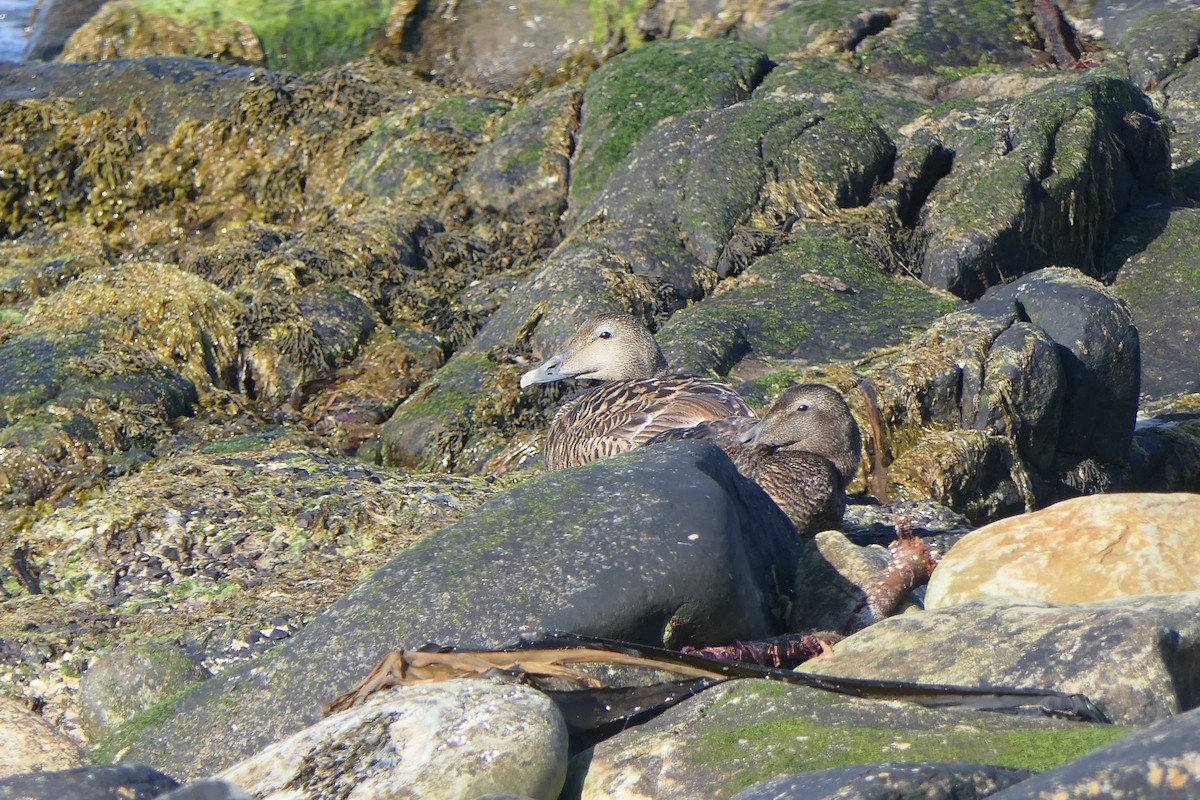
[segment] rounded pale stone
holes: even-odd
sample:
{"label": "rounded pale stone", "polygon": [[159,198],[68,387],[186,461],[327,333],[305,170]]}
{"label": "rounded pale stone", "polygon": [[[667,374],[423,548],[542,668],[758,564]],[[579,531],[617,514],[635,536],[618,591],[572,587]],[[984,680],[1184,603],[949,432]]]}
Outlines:
{"label": "rounded pale stone", "polygon": [[38,715],[27,710],[12,698],[0,696],[0,739],[4,744],[0,749],[0,777],[4,777],[42,770],[58,770],[88,765],[90,762],[75,743],[53,727]]}
{"label": "rounded pale stone", "polygon": [[995,522],[966,535],[942,558],[929,583],[924,606],[932,610],[987,597],[1039,600],[1060,604],[1088,603],[1113,598],[1152,594],[1200,591],[1200,495],[1131,493],[1080,497],[1056,504],[1043,510]]}
{"label": "rounded pale stone", "polygon": [[568,733],[560,712],[548,696],[531,688],[491,679],[462,679],[399,687],[382,691],[360,706],[334,714],[243,761],[217,776],[262,800],[307,800],[336,796],[350,800],[451,799],[499,793],[551,800],[558,796],[566,776]]}

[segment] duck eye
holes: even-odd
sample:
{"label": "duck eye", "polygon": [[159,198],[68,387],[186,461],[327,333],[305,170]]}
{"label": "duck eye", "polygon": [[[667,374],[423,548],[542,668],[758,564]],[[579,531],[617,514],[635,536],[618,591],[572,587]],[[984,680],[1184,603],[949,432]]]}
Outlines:
{"label": "duck eye", "polygon": [[610,339],[612,336],[612,332],[605,330],[599,333],[599,338],[604,339]]}

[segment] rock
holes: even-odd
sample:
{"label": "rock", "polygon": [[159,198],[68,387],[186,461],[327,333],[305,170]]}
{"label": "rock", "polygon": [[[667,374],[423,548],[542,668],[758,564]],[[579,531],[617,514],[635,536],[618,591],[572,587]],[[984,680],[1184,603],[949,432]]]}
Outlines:
{"label": "rock", "polygon": [[870,72],[882,74],[928,73],[935,64],[946,67],[973,67],[985,63],[1009,66],[1032,66],[1033,62],[1029,44],[1035,38],[1026,23],[1009,4],[995,0],[959,5],[949,0],[922,0],[908,6],[875,36],[868,37],[855,52]]}
{"label": "rock", "polygon": [[977,524],[992,519],[1029,510],[1036,503],[1033,475],[1016,450],[1011,440],[985,431],[952,430],[930,432],[896,458],[888,467],[889,480],[894,483],[896,495],[907,500],[930,498],[955,510]]}
{"label": "rock", "polygon": [[0,779],[0,800],[149,800],[179,786],[178,782],[166,774],[147,766],[112,765],[108,766],[87,766],[62,770],[28,773]]}
{"label": "rock", "polygon": [[923,327],[955,307],[953,300],[929,291],[918,284],[884,275],[875,261],[857,247],[826,232],[797,234],[794,242],[758,260],[740,277],[723,283],[719,294],[677,313],[664,326],[657,337],[673,369],[685,374],[725,374],[740,362],[785,359],[808,362],[859,358],[873,349],[898,343],[908,326]]}
{"label": "rock", "polygon": [[483,791],[519,794],[543,800],[555,800],[562,786],[567,764],[567,727],[551,699],[537,690],[496,679],[447,681],[394,688],[377,695],[363,705],[333,715],[273,745],[222,772],[217,778],[242,788],[261,800],[317,800],[352,788],[356,797],[419,797],[431,800],[476,797]]}
{"label": "rock", "polygon": [[476,205],[514,219],[533,218],[545,214],[557,216],[566,209],[571,139],[578,125],[578,115],[583,96],[582,88],[573,82],[537,95],[505,116],[495,137],[478,151],[472,160],[462,181],[465,194]]}
{"label": "rock", "polygon": [[1200,494],[1115,494],[1073,498],[1039,511],[991,523],[964,536],[940,562],[931,579],[926,596],[926,608],[939,609],[983,598],[1004,598],[1065,604],[1086,603],[1132,596],[1200,591],[1200,554],[1187,544],[1200,538]]}
{"label": "rock", "polygon": [[844,534],[834,531],[820,532],[805,544],[797,571],[796,587],[789,615],[788,629],[796,632],[819,631],[841,631],[866,596],[867,590],[888,559],[886,549],[880,546],[860,547],[850,542]]}
{"label": "rock", "polygon": [[1200,290],[1200,276],[1194,244],[1200,234],[1200,211],[1163,201],[1131,212],[1123,220],[1114,233],[1115,245],[1107,263],[1108,271],[1117,273],[1111,291],[1127,304],[1139,331],[1142,367],[1141,374],[1141,394],[1149,400],[1200,391],[1200,334],[1194,324],[1194,307],[1190,301]]}
{"label": "rock", "polygon": [[239,5],[237,16],[224,25],[211,25],[212,8],[201,4],[182,3],[164,7],[144,7],[128,0],[110,2],[70,36],[60,57],[64,60],[85,61],[146,56],[200,55],[237,64],[249,63],[292,72],[302,72],[340,64],[362,54],[369,39],[383,33],[391,5],[352,1],[333,4],[301,5],[282,10],[260,2]]}
{"label": "rock", "polygon": [[65,42],[76,29],[92,17],[95,13],[107,0],[49,0],[39,6],[22,58],[25,61],[35,61],[50,60],[56,57],[61,51]]}
{"label": "rock", "polygon": [[362,191],[372,198],[382,198],[419,206],[432,204],[450,191],[476,150],[490,138],[490,132],[511,108],[509,103],[501,99],[479,96],[452,95],[434,100],[415,115],[411,108],[404,108],[384,117],[379,126],[362,146],[348,167],[343,189]]}
{"label": "rock", "polygon": [[[999,289],[986,297],[1003,302],[1013,302],[1022,318],[1042,329],[1058,347],[1065,380],[1062,420],[1058,427],[1058,451],[1071,455],[1117,463],[1123,459],[1130,443],[1139,399],[1141,354],[1139,333],[1129,308],[1111,292],[1073,270],[1048,268]],[[1036,425],[1029,433],[1037,434]]]}
{"label": "rock", "polygon": [[1127,306],[1097,282],[1071,269],[1043,269],[993,292],[969,308],[940,319],[890,363],[881,365],[874,377],[893,425],[945,423],[952,429],[925,433],[905,449],[896,448],[888,474],[902,496],[929,497],[978,521],[1026,510],[1065,491],[1095,491],[1099,488],[1068,473],[1078,464],[1084,473],[1096,460],[1114,467],[1126,457],[1132,438],[1138,399],[1140,353],[1138,332]]}
{"label": "rock", "polygon": [[588,204],[618,165],[626,159],[639,139],[662,119],[695,109],[718,109],[745,99],[769,68],[765,54],[749,45],[701,39],[654,42],[613,58],[589,77],[586,86],[578,145],[571,165],[570,208],[576,213]]}
{"label": "rock", "polygon": [[1135,21],[1121,38],[1120,46],[1129,61],[1130,78],[1134,84],[1146,90],[1151,90],[1165,78],[1190,59],[1190,54],[1200,39],[1200,12],[1178,9],[1164,10],[1143,15]]}
{"label": "rock", "polygon": [[828,800],[854,797],[863,800],[956,800],[968,797],[986,797],[1024,780],[1034,773],[1028,770],[954,762],[908,763],[895,761],[833,768],[771,779],[755,785],[734,795],[732,800]]}
{"label": "rock", "polygon": [[1171,164],[1174,169],[1174,186],[1187,197],[1194,200],[1200,197],[1200,64],[1193,58],[1171,75],[1170,81],[1163,84],[1155,94],[1161,97],[1160,103],[1172,109]]}
{"label": "rock", "polygon": [[827,675],[971,686],[1027,687],[1083,694],[1115,723],[1127,725],[1149,724],[1194,706],[1199,677],[1195,646],[1200,608],[1200,591],[1182,594],[1152,595],[1089,604],[1060,606],[991,599],[885,619],[837,643],[833,657],[806,662],[804,670]]}
{"label": "rock", "polygon": [[150,352],[162,364],[184,375],[201,391],[211,387],[236,388],[235,364],[239,350],[235,322],[238,307],[233,297],[210,282],[168,264],[133,261],[74,281],[55,294],[35,302],[24,320],[26,325],[44,328],[75,329],[103,320],[111,331],[109,348],[115,348],[120,344]]}
{"label": "rock", "polygon": [[[211,773],[317,720],[322,705],[366,675],[389,649],[435,643],[465,647],[497,647],[528,631],[561,630],[673,647],[759,638],[781,632],[783,611],[800,545],[785,517],[758,487],[741,477],[720,449],[702,441],[643,448],[620,457],[537,477],[499,496],[460,522],[411,545],[316,619],[268,660],[224,671],[175,703],[173,715],[156,716],[160,723],[135,724],[132,739],[109,739],[106,751],[131,746],[127,759],[147,759],[186,778]],[[239,738],[230,742],[228,709],[238,708]]]}
{"label": "rock", "polygon": [[1069,761],[1123,733],[1108,726],[1065,722],[1036,716],[961,712],[924,708],[910,703],[869,700],[769,681],[746,679],[727,682],[673,707],[651,721],[622,732],[573,757],[567,790],[581,791],[582,800],[652,797],[661,800],[704,797],[730,797],[768,778],[882,761],[986,763],[1004,764],[1012,770],[1045,769]]}
{"label": "rock", "polygon": [[[40,716],[28,710],[11,697],[1,696],[0,701],[0,736],[6,744],[0,751],[0,781],[8,777],[37,772],[85,765],[90,763],[77,744],[50,725]],[[0,796],[4,796],[1,788]]]}
{"label": "rock", "polygon": [[1198,765],[1200,734],[1200,711],[1194,710],[1134,732],[1062,766],[1045,772],[990,796],[996,800],[1039,800],[1052,797],[1096,797],[1117,798],[1136,797],[1145,800],[1182,800],[1196,796],[1200,777]]}
{"label": "rock", "polygon": [[226,781],[214,780],[205,780],[191,783],[157,796],[156,800],[254,800],[251,796],[243,790]]}
{"label": "rock", "polygon": [[90,663],[80,682],[79,698],[81,726],[90,741],[97,741],[109,734],[125,720],[149,708],[166,697],[177,694],[208,675],[207,671],[197,666],[193,660],[178,647],[165,644],[122,644],[103,652]]}
{"label": "rock", "polygon": [[1165,191],[1169,184],[1167,135],[1147,97],[1126,81],[1088,73],[1054,81],[1016,98],[943,115],[921,126],[942,139],[954,156],[952,170],[933,187],[920,211],[921,238],[928,243],[921,258],[922,281],[970,300],[978,298],[985,288],[1050,264],[1072,265],[1096,275],[1108,229],[1119,214],[1130,208],[1138,190]]}

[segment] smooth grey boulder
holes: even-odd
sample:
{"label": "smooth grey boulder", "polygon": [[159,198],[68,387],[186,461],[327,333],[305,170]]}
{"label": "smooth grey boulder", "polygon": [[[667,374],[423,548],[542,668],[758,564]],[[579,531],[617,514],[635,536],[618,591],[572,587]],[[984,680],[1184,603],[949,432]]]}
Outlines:
{"label": "smooth grey boulder", "polygon": [[621,457],[540,476],[489,501],[467,517],[416,542],[263,659],[223,672],[174,704],[174,713],[157,726],[151,720],[129,740],[126,758],[152,763],[187,778],[210,774],[317,720],[325,703],[363,678],[390,649],[433,643],[470,648],[496,648],[528,632],[560,630],[672,647],[761,638],[780,633],[801,545],[787,519],[757,486],[741,476],[720,448],[705,442],[682,442],[641,449]]}

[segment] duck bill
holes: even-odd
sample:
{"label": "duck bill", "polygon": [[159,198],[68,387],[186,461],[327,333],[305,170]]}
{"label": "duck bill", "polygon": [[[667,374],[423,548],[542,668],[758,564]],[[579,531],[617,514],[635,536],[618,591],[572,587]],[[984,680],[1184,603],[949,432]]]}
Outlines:
{"label": "duck bill", "polygon": [[524,373],[520,380],[520,387],[525,388],[533,384],[548,383],[571,377],[561,371],[562,359],[557,355],[551,357],[535,368]]}

